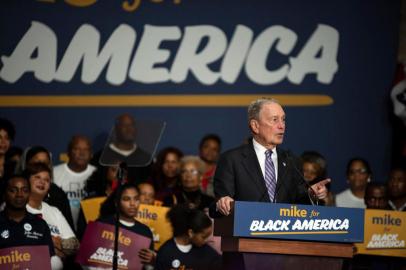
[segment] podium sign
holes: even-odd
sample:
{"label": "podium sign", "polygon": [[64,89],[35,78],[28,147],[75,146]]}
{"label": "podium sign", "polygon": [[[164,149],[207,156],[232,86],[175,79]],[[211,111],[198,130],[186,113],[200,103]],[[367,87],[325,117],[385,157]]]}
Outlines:
{"label": "podium sign", "polygon": [[377,210],[367,209],[369,210],[365,210],[365,232],[364,237],[365,241],[362,243],[356,244],[356,253],[359,254],[376,255],[389,256],[406,257],[406,233],[405,229],[406,219],[406,212],[393,211]]}
{"label": "podium sign", "polygon": [[337,242],[363,242],[364,232],[364,210],[353,208],[341,208],[317,206],[268,203],[250,202],[244,202],[236,201],[234,209],[234,236],[256,238],[270,238],[300,240]]}

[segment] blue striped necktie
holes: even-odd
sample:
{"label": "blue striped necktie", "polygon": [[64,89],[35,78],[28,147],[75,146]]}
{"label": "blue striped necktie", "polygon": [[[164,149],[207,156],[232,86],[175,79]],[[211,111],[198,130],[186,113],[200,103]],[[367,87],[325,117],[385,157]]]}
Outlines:
{"label": "blue striped necktie", "polygon": [[275,169],[274,164],[271,157],[273,153],[272,150],[267,150],[265,153],[266,156],[265,161],[265,182],[270,200],[272,203],[274,200],[275,193],[276,187],[276,180]]}

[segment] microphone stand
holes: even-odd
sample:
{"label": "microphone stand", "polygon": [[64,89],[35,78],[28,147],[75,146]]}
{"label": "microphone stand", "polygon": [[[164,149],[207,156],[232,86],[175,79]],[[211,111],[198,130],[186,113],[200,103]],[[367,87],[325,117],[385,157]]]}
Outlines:
{"label": "microphone stand", "polygon": [[[114,235],[115,235],[114,240],[114,249],[112,267],[113,270],[117,270],[118,268],[118,248],[119,232],[120,220],[119,222],[120,216],[118,208],[116,212],[115,226],[115,230]],[[127,169],[127,165],[125,162],[121,162],[118,169],[117,174],[117,196],[119,196],[122,183],[124,179],[124,174]],[[121,198],[116,198],[116,202],[117,201]]]}
{"label": "microphone stand", "polygon": [[[285,157],[286,156],[289,161],[290,159],[290,162],[295,170],[298,174],[302,182],[302,184],[304,184],[307,189],[309,198],[310,201],[313,206],[315,205],[319,205],[319,200],[315,194],[309,183],[305,180],[303,175],[302,173],[297,167],[294,160],[293,159],[289,154],[287,150]],[[316,199],[316,203],[314,203],[313,199]]]}

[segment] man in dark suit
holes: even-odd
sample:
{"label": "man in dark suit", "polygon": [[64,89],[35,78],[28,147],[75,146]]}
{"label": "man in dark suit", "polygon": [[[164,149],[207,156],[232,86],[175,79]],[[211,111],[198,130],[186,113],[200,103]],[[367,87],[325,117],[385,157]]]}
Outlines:
{"label": "man in dark suit", "polygon": [[287,203],[309,203],[314,200],[326,198],[327,190],[325,186],[331,179],[325,179],[310,187],[307,186],[299,170],[300,166],[295,158],[288,152],[276,147],[282,143],[285,131],[285,114],[283,109],[277,101],[272,99],[263,98],[252,102],[248,108],[248,123],[253,137],[247,144],[226,152],[220,157],[214,178],[214,190],[217,200],[215,210],[223,215],[229,215],[231,207],[231,202],[235,200],[244,201],[253,201]]}

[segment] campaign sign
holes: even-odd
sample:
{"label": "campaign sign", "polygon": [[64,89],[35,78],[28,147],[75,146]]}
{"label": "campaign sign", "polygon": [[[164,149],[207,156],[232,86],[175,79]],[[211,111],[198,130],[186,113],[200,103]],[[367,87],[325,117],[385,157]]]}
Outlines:
{"label": "campaign sign", "polygon": [[167,219],[166,220],[166,215],[170,208],[166,207],[149,205],[144,204],[140,204],[137,214],[136,219],[140,222],[148,226],[151,230],[153,234],[154,242],[154,249],[158,250],[162,244],[166,242],[168,239],[172,238],[172,231],[171,226]]}
{"label": "campaign sign", "polygon": [[[112,265],[114,250],[114,227],[115,226],[99,222],[90,222],[87,226],[85,234],[82,240],[78,254],[75,261],[82,265],[94,267],[111,267]],[[120,228],[119,232],[118,249],[118,268],[125,270],[142,270],[142,265],[138,256],[139,249],[149,248],[151,242],[149,238],[137,234],[125,229]]]}
{"label": "campaign sign", "polygon": [[[140,222],[148,226],[151,230],[153,234],[154,242],[154,249],[158,250],[160,246],[172,237],[172,232],[170,224],[166,218],[166,214],[170,209],[167,207],[148,205],[144,204],[140,204],[137,214],[136,219]],[[99,197],[83,200],[82,200],[81,204],[86,221],[86,222],[95,221],[98,217],[101,204],[105,199],[107,197]]]}
{"label": "campaign sign", "polygon": [[27,270],[34,269],[38,269],[38,266],[41,266],[41,270],[51,270],[49,250],[48,246],[41,246],[22,246],[0,249],[0,269],[4,270],[21,269]]}
{"label": "campaign sign", "polygon": [[319,241],[340,242],[362,242],[364,235],[364,210],[352,208],[341,208],[317,206],[286,204],[265,203],[251,202],[239,202],[235,202],[234,225],[234,236],[262,238],[271,238],[286,239]]}
{"label": "campaign sign", "polygon": [[106,197],[104,196],[102,197],[98,197],[86,199],[82,200],[81,203],[82,210],[86,221],[88,223],[91,221],[95,221],[99,216],[99,215],[101,204],[105,201]]}
{"label": "campaign sign", "polygon": [[405,229],[406,219],[406,212],[381,210],[375,210],[369,209],[365,211],[365,223],[364,242],[356,244],[356,254],[378,255],[387,256],[406,257],[406,233]]}

